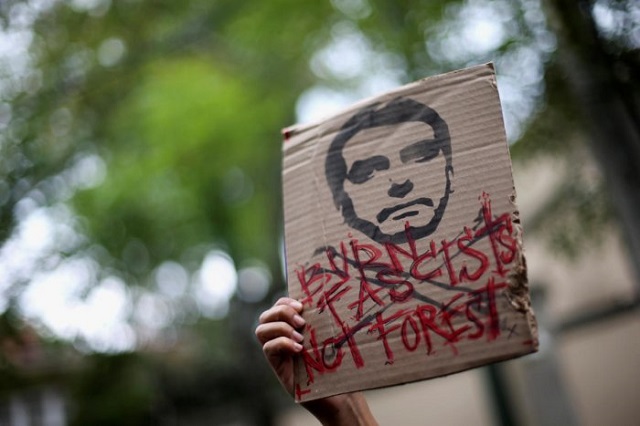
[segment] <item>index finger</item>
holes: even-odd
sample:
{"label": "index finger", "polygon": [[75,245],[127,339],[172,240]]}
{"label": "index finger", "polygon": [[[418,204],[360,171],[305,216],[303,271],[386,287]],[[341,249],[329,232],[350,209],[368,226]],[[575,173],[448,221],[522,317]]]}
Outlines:
{"label": "index finger", "polygon": [[294,299],[287,297],[280,297],[273,306],[286,305],[293,307],[297,312],[301,312],[303,307],[302,303],[295,299]]}
{"label": "index finger", "polygon": [[296,328],[301,327],[305,325],[305,321],[299,314],[302,309],[302,304],[294,299],[286,298],[281,298],[276,304],[261,314],[259,318],[259,323],[264,324],[272,322],[285,322]]}

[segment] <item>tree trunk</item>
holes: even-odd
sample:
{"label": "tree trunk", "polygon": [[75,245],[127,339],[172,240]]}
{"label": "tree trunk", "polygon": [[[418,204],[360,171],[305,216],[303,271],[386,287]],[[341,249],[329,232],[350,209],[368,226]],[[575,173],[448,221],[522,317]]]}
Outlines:
{"label": "tree trunk", "polygon": [[[636,276],[636,292],[640,294],[640,119],[635,102],[637,94],[632,86],[625,83],[615,74],[616,58],[606,52],[605,43],[599,35],[592,13],[592,6],[589,1],[563,0],[544,0],[552,28],[555,32],[558,40],[558,57],[569,86],[582,113],[593,153],[604,174],[613,204],[620,221]],[[638,78],[632,71],[631,78]]]}

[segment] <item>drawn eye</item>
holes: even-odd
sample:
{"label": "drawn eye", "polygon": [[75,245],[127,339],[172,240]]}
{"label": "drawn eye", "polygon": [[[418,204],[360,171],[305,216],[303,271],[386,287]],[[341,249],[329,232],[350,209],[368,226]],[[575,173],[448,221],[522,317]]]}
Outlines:
{"label": "drawn eye", "polygon": [[400,152],[401,161],[404,163],[414,162],[419,163],[430,161],[438,156],[441,150],[440,144],[435,140],[421,140],[402,149]]}
{"label": "drawn eye", "polygon": [[439,155],[440,151],[439,147],[430,146],[422,150],[421,155],[420,157],[415,159],[415,162],[419,163],[426,162],[435,158]]}
{"label": "drawn eye", "polygon": [[364,160],[356,160],[352,165],[347,175],[347,179],[354,184],[362,184],[374,177],[376,171],[388,169],[389,167],[389,160],[383,156],[375,156]]}

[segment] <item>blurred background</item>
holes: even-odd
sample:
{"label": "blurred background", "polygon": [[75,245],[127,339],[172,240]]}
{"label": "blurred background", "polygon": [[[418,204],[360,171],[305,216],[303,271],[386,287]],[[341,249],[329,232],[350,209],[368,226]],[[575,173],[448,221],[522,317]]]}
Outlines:
{"label": "blurred background", "polygon": [[640,415],[640,317],[638,308],[640,277],[640,3],[632,0],[330,0],[313,1],[275,0],[1,0],[0,17],[0,425],[292,425],[317,424],[282,391],[265,363],[253,333],[259,313],[285,292],[280,181],[281,127],[321,118],[353,102],[419,78],[487,61],[495,62],[522,217],[533,298],[540,325],[541,348],[539,354],[441,379],[367,393],[380,424],[399,425],[634,425]]}

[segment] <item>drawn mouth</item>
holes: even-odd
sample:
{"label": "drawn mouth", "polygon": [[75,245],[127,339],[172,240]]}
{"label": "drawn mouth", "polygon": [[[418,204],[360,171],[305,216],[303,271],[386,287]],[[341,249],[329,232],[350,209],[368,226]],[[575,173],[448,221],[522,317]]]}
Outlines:
{"label": "drawn mouth", "polygon": [[392,220],[399,220],[404,218],[418,215],[419,211],[413,209],[405,212],[402,212],[401,211],[413,206],[422,205],[429,207],[434,207],[433,199],[427,198],[419,198],[410,202],[383,209],[376,217],[378,223],[382,223],[397,212],[401,212],[400,214],[396,216],[392,217]]}
{"label": "drawn mouth", "polygon": [[420,213],[416,210],[412,210],[410,211],[409,211],[393,217],[391,219],[395,221],[403,219],[407,217],[415,216],[419,214]]}

